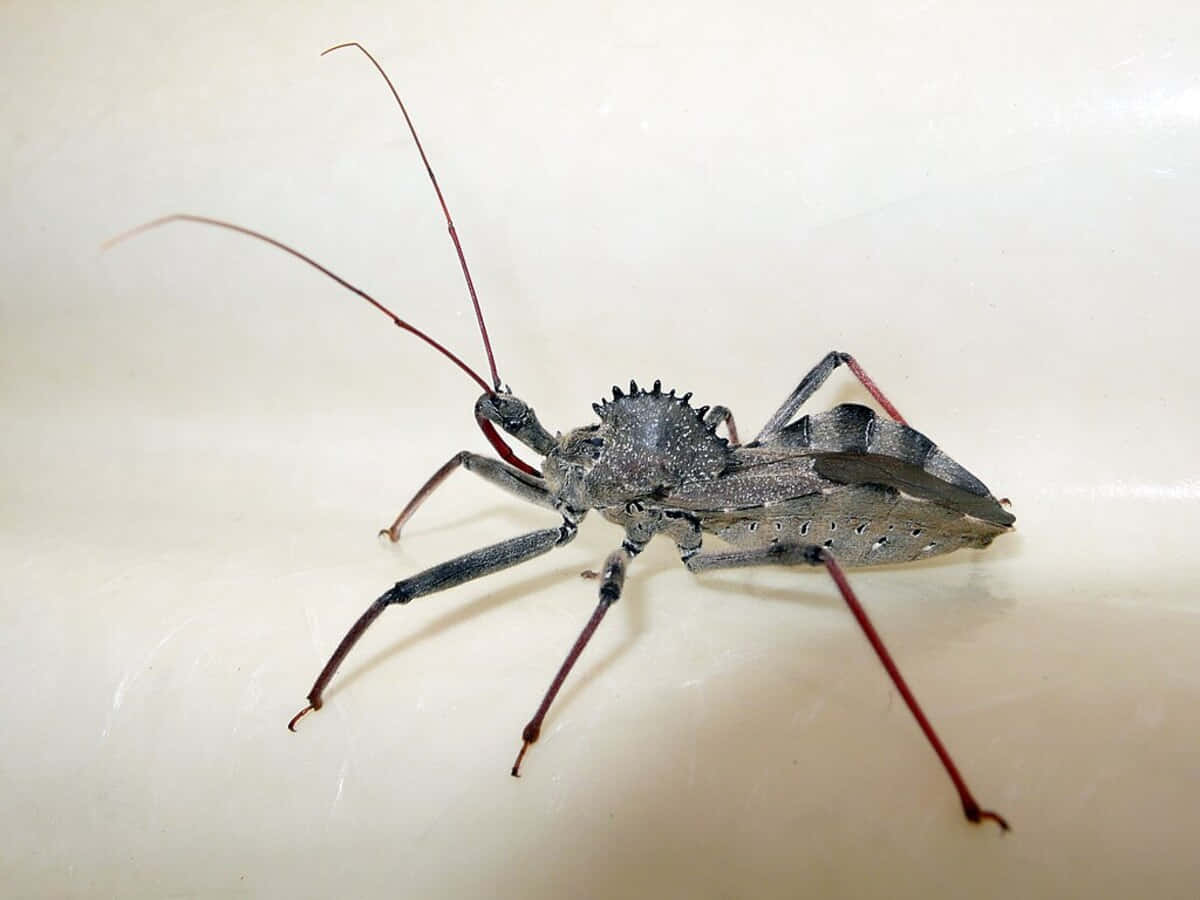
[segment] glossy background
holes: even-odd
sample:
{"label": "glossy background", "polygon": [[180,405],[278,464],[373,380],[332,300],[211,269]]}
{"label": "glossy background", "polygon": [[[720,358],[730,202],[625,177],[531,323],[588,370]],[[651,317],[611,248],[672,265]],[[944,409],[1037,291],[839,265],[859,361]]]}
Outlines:
{"label": "glossy background", "polygon": [[[13,896],[1114,896],[1192,896],[1199,877],[1198,713],[1196,244],[1200,234],[1200,15],[1193,4],[1150,1],[1109,8],[1061,0],[968,12],[952,4],[495,4],[102,4],[6,4],[1,14],[2,382],[0,806],[6,809],[0,875]],[[557,705],[520,781],[507,777],[521,728],[594,603],[594,587],[577,579],[620,539],[598,518],[558,555],[385,615],[344,668],[324,709],[293,735],[283,729],[341,632],[383,587],[426,564],[553,520],[463,476],[452,479],[394,548],[372,536],[453,451],[485,448],[468,415],[476,392],[462,377],[362,304],[282,255],[233,235],[178,225],[100,255],[103,238],[176,210],[219,215],[296,243],[481,363],[459,276],[429,187],[382,84],[362,58],[317,51],[355,37],[376,51],[408,99],[453,207],[489,317],[502,374],[554,428],[582,424],[612,382],[661,378],[705,403],[728,403],[751,434],[827,349],[852,350],[912,421],[1013,504],[1019,530],[987,551],[852,578],[980,798],[1011,817],[1013,835],[965,825],[947,781],[827,580],[820,573],[748,571],[696,579],[681,570],[669,545],[651,547]],[[840,372],[819,403],[863,399]]]}

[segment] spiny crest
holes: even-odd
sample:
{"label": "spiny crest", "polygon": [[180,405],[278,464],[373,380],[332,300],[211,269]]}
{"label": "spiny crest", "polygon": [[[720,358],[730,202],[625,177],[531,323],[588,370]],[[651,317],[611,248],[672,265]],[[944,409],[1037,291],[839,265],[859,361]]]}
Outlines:
{"label": "spiny crest", "polygon": [[715,478],[726,469],[730,452],[727,440],[715,434],[715,428],[703,420],[709,407],[693,408],[690,404],[691,392],[677,397],[675,391],[663,392],[660,380],[646,391],[631,380],[628,394],[614,386],[612,400],[604,400],[593,407],[602,421],[596,435],[603,440],[604,451],[589,475],[589,485],[594,492],[605,494],[609,491],[636,496],[669,489],[684,482]]}
{"label": "spiny crest", "polygon": [[[618,422],[634,413],[655,409],[665,410],[673,408],[687,413],[704,427],[707,432],[715,435],[716,423],[708,425],[703,420],[711,407],[707,405],[696,408],[689,406],[693,393],[689,391],[677,397],[675,389],[663,393],[661,380],[656,379],[651,389],[647,390],[640,388],[634,379],[630,380],[628,395],[617,384],[612,387],[613,401],[605,398],[591,406],[603,422]],[[683,425],[688,418],[687,414],[681,414],[675,420],[675,424]]]}

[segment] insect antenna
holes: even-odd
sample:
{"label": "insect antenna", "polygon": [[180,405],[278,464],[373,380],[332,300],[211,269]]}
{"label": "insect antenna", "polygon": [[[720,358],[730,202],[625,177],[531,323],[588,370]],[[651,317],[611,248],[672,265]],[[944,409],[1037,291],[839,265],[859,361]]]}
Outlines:
{"label": "insect antenna", "polygon": [[[173,214],[143,224],[107,240],[101,246],[104,251],[137,235],[173,222],[188,222],[209,225],[233,231],[265,242],[299,259],[366,301],[389,317],[396,326],[414,335],[446,357],[488,394],[496,393],[480,375],[452,351],[423,331],[400,317],[365,291],[356,286],[305,254],[274,238],[249,228],[218,219],[190,214]],[[502,458],[528,474],[541,477],[539,472],[516,455],[489,421],[477,418],[477,423],[485,436]]]}
{"label": "insect antenna", "polygon": [[[285,244],[260,232],[222,220],[189,214],[177,214],[154,220],[123,233],[105,242],[101,248],[107,249],[135,235],[172,222],[185,221],[221,227],[261,240],[298,258],[362,298],[385,314],[399,327],[413,334],[444,355],[489,394],[499,393],[502,389],[493,351],[477,294],[461,243],[442,192],[414,125],[392,81],[377,60],[359,42],[349,42],[332,46],[319,54],[323,56],[336,50],[353,47],[361,51],[382,75],[403,115],[439,201],[466,283],[476,317],[488,362],[491,378],[491,386],[458,356],[432,337],[404,320],[364,291],[334,273],[308,256]],[[536,468],[521,460],[489,421],[477,417],[477,424],[491,445],[504,460],[527,474],[540,478],[541,474]]]}
{"label": "insect antenna", "polygon": [[449,233],[457,255],[474,309],[491,373],[494,391],[500,391],[501,386],[493,351],[477,294],[461,243],[444,197],[412,120],[398,92],[385,70],[367,49],[357,42],[345,42],[322,51],[322,57],[337,50],[348,48],[356,48],[364,54],[381,75],[391,92],[402,114],[422,160],[444,215]]}
{"label": "insect antenna", "polygon": [[263,241],[301,260],[365,300],[390,318],[396,326],[413,334],[441,353],[479,385],[482,390],[489,393],[494,392],[478,373],[469,366],[458,356],[432,337],[403,319],[370,295],[305,254],[267,235],[249,228],[218,219],[190,214],[174,214],[151,221],[122,233],[104,242],[101,249],[106,250],[128,239],[155,228],[174,222],[190,222],[214,226],[234,231]]}

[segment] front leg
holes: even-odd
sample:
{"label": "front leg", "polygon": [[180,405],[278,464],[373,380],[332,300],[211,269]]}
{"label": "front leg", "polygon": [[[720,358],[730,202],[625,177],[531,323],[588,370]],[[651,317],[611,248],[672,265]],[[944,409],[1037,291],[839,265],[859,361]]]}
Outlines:
{"label": "front leg", "polygon": [[406,604],[416,598],[448,589],[524,562],[572,540],[577,532],[577,520],[565,518],[561,526],[539,530],[468,553],[400,581],[374,601],[347,632],[321,671],[307,697],[309,704],[289,722],[288,729],[294,731],[297,722],[308,713],[322,708],[324,690],[350,651],[383,610],[394,604]]}
{"label": "front leg", "polygon": [[902,424],[907,424],[905,420],[851,355],[840,351],[831,351],[803,378],[798,386],[770,419],[755,439],[756,442],[766,440],[786,426],[798,410],[821,386],[838,366],[846,364],[871,395],[893,419]]}
{"label": "front leg", "polygon": [[763,548],[741,551],[684,554],[684,563],[690,571],[697,572],[716,569],[773,564],[778,565],[823,565],[835,583],[844,600],[860,626],[885,669],[939,758],[957,791],[965,815],[973,824],[990,819],[1006,831],[1010,829],[1006,821],[999,813],[981,808],[973,796],[954,762],[924,713],[866,612],[850,586],[842,569],[831,552],[822,546],[774,544]]}
{"label": "front leg", "polygon": [[497,460],[464,450],[456,454],[434,473],[398,515],[390,527],[381,530],[378,535],[386,534],[393,543],[399,540],[402,527],[437,488],[460,466],[526,501],[549,508],[553,508],[552,494],[547,490],[541,478],[529,475],[523,471]]}

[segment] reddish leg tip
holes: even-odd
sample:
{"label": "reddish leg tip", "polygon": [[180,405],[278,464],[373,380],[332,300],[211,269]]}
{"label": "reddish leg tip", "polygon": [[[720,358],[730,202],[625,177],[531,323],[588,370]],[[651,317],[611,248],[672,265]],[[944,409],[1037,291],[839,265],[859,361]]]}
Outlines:
{"label": "reddish leg tip", "polygon": [[295,733],[296,729],[295,726],[300,720],[310,712],[317,708],[310,704],[297,713],[290,721],[288,724],[288,730]]}
{"label": "reddish leg tip", "polygon": [[1011,829],[1006,819],[998,813],[988,810],[982,810],[974,802],[964,802],[963,807],[964,813],[967,819],[974,824],[979,824],[986,820],[994,821],[1003,831],[1008,833]]}
{"label": "reddish leg tip", "polygon": [[514,763],[511,770],[511,776],[520,778],[519,769],[524,756],[532,742],[525,741],[522,746]]}
{"label": "reddish leg tip", "polygon": [[1003,832],[1009,832],[1011,829],[1005,818],[997,813],[985,810],[980,812],[981,818],[993,821],[1001,828]]}

